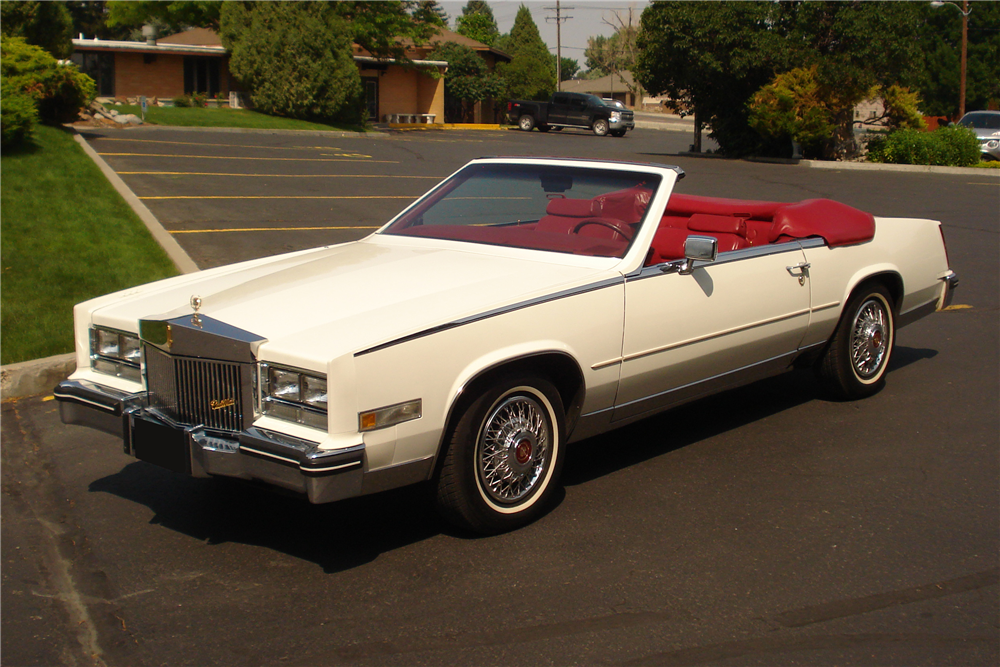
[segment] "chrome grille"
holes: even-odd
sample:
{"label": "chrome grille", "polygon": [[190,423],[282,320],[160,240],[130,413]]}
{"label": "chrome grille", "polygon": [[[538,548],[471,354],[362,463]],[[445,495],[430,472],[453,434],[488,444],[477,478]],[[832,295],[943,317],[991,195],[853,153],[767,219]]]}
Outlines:
{"label": "chrome grille", "polygon": [[148,345],[144,345],[144,354],[149,406],[180,423],[230,431],[241,431],[243,421],[241,387],[241,364],[237,363],[184,357],[174,357]]}

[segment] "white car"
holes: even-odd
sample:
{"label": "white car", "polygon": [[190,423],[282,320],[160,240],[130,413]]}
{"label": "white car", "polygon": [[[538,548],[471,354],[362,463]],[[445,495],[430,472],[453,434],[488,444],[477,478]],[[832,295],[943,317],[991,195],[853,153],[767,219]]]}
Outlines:
{"label": "white car", "polygon": [[435,484],[438,506],[448,519],[475,532],[494,533],[519,527],[538,516],[554,493],[568,445],[691,400],[796,367],[813,366],[829,392],[846,399],[870,395],[882,385],[898,328],[947,305],[958,280],[949,267],[940,223],[931,220],[880,218],[829,200],[780,203],[696,197],[673,192],[683,173],[678,167],[564,159],[492,158],[472,161],[364,240],[241,263],[144,285],[75,306],[77,371],[55,389],[63,422],[99,428],[122,438],[126,454],[195,477],[226,476],[260,480],[302,493],[317,504],[420,482]]}

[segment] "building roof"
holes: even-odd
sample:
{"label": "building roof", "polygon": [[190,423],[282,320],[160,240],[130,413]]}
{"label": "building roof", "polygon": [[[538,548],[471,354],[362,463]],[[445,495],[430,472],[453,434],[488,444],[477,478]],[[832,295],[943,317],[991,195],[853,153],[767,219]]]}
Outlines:
{"label": "building roof", "polygon": [[[220,45],[201,45],[187,42],[173,43],[164,43],[166,39],[157,41],[156,45],[150,45],[144,42],[123,41],[81,38],[72,40],[75,49],[83,51],[114,52],[167,53],[178,55],[208,55],[221,57],[226,55],[226,49]],[[358,63],[371,64],[396,64],[395,59],[376,59],[369,56],[354,55],[353,60]],[[419,67],[448,67],[447,61],[416,59],[411,59],[410,63]],[[187,39],[202,39],[205,37],[188,36]],[[216,34],[208,30],[202,31],[206,33]],[[180,33],[171,37],[177,37],[186,33]],[[185,31],[189,33],[194,31]]]}
{"label": "building roof", "polygon": [[168,36],[156,40],[158,44],[179,44],[209,46],[222,46],[221,37],[214,30],[203,28],[193,28]]}
{"label": "building roof", "polygon": [[564,92],[581,92],[599,94],[615,92],[626,92],[630,90],[629,86],[635,87],[637,85],[631,73],[626,70],[613,75],[608,75],[594,80],[576,79],[563,81],[561,87]]}
{"label": "building roof", "polygon": [[[445,43],[452,42],[468,47],[480,53],[487,52],[492,53],[498,60],[508,62],[512,60],[512,56],[500,50],[478,41],[464,36],[444,28],[438,28],[437,33],[428,39],[426,43],[416,44],[411,38],[399,39],[399,44],[403,46],[408,56],[412,58],[424,55]],[[359,45],[354,44],[354,53],[362,55],[371,55]]]}
{"label": "building roof", "polygon": [[150,45],[145,42],[124,41],[80,38],[71,40],[76,50],[87,51],[160,53],[166,53],[182,55],[197,55],[224,56],[226,52],[225,48],[220,45],[212,46],[188,44],[158,43],[154,45]]}
{"label": "building roof", "polygon": [[452,42],[469,47],[478,52],[487,51],[494,54],[500,59],[507,61],[512,60],[512,56],[500,50],[473,39],[443,28],[439,28],[437,34],[428,39],[428,45],[432,45],[436,48],[440,44]]}

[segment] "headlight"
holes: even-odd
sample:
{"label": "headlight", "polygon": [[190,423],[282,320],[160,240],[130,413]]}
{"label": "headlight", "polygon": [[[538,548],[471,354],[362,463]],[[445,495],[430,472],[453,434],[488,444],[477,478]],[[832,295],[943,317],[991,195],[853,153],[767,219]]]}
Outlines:
{"label": "headlight", "polygon": [[91,366],[94,371],[137,382],[141,382],[141,344],[137,335],[103,327],[95,327],[90,329],[91,356]]}
{"label": "headlight", "polygon": [[327,379],[325,375],[262,362],[259,367],[260,387],[260,412],[265,415],[326,430],[327,426]]}
{"label": "headlight", "polygon": [[989,140],[984,144],[988,147],[986,148],[994,149],[1000,146],[1000,141],[996,140]]}
{"label": "headlight", "polygon": [[619,121],[621,117],[621,115],[619,111],[612,111],[610,115],[610,119],[613,121]]}

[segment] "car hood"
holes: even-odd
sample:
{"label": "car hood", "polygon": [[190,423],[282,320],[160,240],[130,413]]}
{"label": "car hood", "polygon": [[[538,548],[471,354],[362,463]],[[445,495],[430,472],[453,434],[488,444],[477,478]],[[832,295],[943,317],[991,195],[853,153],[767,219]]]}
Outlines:
{"label": "car hood", "polygon": [[287,363],[327,360],[459,319],[596,280],[608,275],[612,262],[530,251],[509,251],[459,243],[404,240],[375,236],[358,242],[269,258],[163,281],[118,294],[91,311],[93,323],[135,331],[137,319],[167,319],[192,313],[191,296],[201,297],[199,313],[268,339],[261,347],[261,357],[277,354]]}

